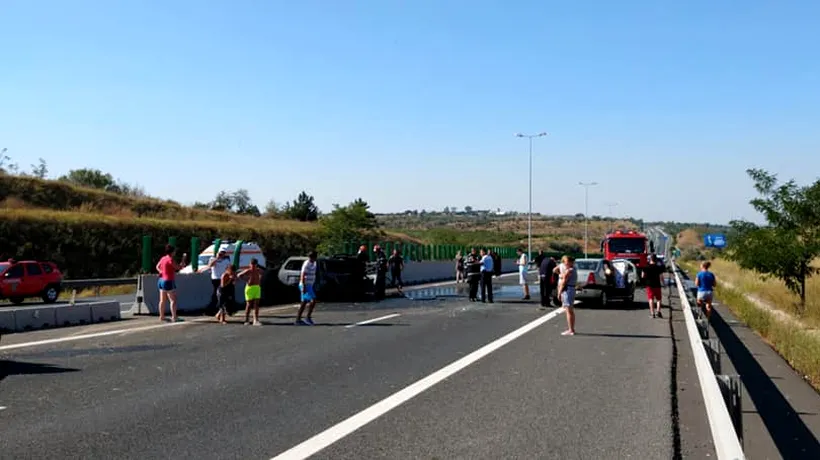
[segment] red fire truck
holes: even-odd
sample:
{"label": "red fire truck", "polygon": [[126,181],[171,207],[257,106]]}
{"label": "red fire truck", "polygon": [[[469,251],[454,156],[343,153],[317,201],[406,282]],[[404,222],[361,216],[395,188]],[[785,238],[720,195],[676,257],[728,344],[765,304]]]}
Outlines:
{"label": "red fire truck", "polygon": [[641,276],[642,270],[648,265],[648,237],[644,234],[633,230],[625,231],[619,230],[608,234],[602,242],[602,251],[606,260],[625,259],[631,261],[637,268],[639,281]]}

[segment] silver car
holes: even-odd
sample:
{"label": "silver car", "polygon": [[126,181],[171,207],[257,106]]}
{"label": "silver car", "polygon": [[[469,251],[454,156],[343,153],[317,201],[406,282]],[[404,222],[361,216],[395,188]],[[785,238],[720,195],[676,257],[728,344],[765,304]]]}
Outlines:
{"label": "silver car", "polygon": [[[591,301],[598,305],[605,306],[612,300],[622,300],[630,303],[634,301],[635,290],[637,281],[637,271],[635,265],[626,259],[619,259],[607,261],[601,258],[590,258],[588,259],[578,259],[574,262],[577,273],[576,299],[582,301]],[[610,268],[610,277],[607,276],[607,268]]]}

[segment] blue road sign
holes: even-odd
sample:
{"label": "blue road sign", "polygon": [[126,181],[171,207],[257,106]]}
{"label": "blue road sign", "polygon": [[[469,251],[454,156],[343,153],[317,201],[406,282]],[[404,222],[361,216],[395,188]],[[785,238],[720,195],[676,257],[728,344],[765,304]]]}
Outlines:
{"label": "blue road sign", "polygon": [[717,248],[726,248],[726,242],[725,235],[721,234],[704,234],[704,243],[706,247]]}

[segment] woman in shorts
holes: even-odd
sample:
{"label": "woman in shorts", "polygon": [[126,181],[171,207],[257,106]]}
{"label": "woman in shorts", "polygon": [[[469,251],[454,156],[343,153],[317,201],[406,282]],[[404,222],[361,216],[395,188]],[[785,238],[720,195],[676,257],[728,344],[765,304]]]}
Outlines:
{"label": "woman in shorts", "polygon": [[566,255],[562,258],[562,262],[555,270],[560,276],[558,287],[558,291],[561,302],[567,313],[567,319],[568,329],[561,334],[565,336],[571,336],[575,334],[575,321],[574,304],[576,291],[577,277],[577,272],[574,266],[574,258]]}
{"label": "woman in shorts", "polygon": [[159,273],[158,283],[157,284],[159,292],[159,303],[158,308],[160,321],[165,321],[165,304],[170,302],[171,318],[172,323],[179,320],[177,316],[177,302],[175,278],[176,272],[180,270],[180,266],[172,259],[176,249],[173,245],[166,245],[164,250],[165,254],[156,265],[156,269]]}

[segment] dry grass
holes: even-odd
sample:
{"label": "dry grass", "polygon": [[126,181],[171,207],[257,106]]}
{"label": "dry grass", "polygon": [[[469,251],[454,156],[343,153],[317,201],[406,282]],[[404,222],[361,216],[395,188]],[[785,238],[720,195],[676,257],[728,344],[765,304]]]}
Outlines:
{"label": "dry grass", "polygon": [[767,304],[802,320],[811,328],[820,328],[820,278],[815,277],[808,280],[806,297],[807,303],[805,312],[800,315],[799,296],[788,290],[782,282],[776,279],[763,280],[757,273],[740,269],[734,262],[716,258],[712,263],[712,270],[719,279],[723,279],[731,283],[734,287],[742,292],[750,294]]}
{"label": "dry grass", "polygon": [[204,226],[217,228],[224,227],[235,227],[239,224],[260,230],[276,232],[308,233],[317,231],[319,226],[315,223],[280,219],[255,218],[251,217],[228,220],[216,220],[162,219],[150,217],[136,217],[114,213],[90,212],[84,212],[79,210],[61,211],[46,209],[14,209],[2,208],[0,212],[0,219],[16,219],[14,218],[45,220],[57,220],[70,223],[99,222],[104,221],[112,224],[141,222],[161,226],[172,226],[178,228],[195,228]]}
{"label": "dry grass", "polygon": [[[717,261],[713,265],[718,281],[716,293],[721,302],[729,308],[742,321],[754,330],[788,362],[797,371],[805,377],[820,392],[820,331],[810,324],[816,324],[816,316],[806,316],[800,321],[791,316],[782,314],[784,302],[770,302],[763,299],[763,293],[774,294],[785,288],[781,286],[771,286],[760,289],[759,281],[749,278],[750,274],[744,272],[726,261]],[[693,275],[698,269],[698,264],[691,262],[681,263]],[[749,293],[767,305],[761,306],[748,297]],[[733,284],[733,288],[720,284],[721,279]],[[820,284],[815,280],[815,290]]]}
{"label": "dry grass", "polygon": [[687,229],[680,232],[677,236],[676,243],[677,247],[683,251],[690,249],[702,250],[705,246],[701,236],[695,229]]}

